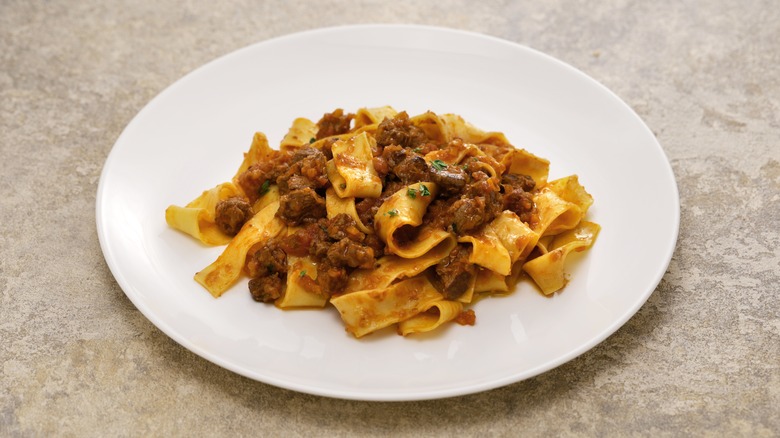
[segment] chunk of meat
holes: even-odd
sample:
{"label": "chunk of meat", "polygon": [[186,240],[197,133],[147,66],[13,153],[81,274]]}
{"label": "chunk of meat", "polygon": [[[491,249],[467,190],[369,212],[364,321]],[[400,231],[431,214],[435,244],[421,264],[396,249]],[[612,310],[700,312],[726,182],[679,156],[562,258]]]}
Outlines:
{"label": "chunk of meat", "polygon": [[273,238],[265,242],[258,243],[252,246],[247,253],[245,267],[250,277],[255,277],[266,276],[276,274],[285,274],[287,271],[287,255],[280,245],[281,239]]}
{"label": "chunk of meat", "polygon": [[371,268],[375,261],[374,252],[371,248],[347,238],[343,238],[329,247],[327,254],[328,260],[335,266],[341,266],[355,268]]}
{"label": "chunk of meat", "polygon": [[319,195],[312,189],[307,187],[302,189],[295,190],[283,195],[280,199],[279,211],[275,214],[284,221],[289,225],[300,225],[306,223],[310,223],[326,216],[326,208],[325,199]]}
{"label": "chunk of meat", "polygon": [[328,182],[326,166],[327,160],[324,154],[319,150],[310,146],[306,146],[297,150],[290,160],[290,162],[286,169],[276,180],[281,194],[285,194],[289,192],[305,188],[317,189],[326,186]]}
{"label": "chunk of meat", "polygon": [[518,188],[524,191],[528,192],[532,191],[535,187],[535,182],[532,177],[522,174],[506,174],[501,176],[501,183],[505,190],[509,191],[509,189],[514,188]]}
{"label": "chunk of meat", "polygon": [[447,168],[440,170],[435,170],[431,172],[432,181],[438,184],[442,196],[454,196],[458,195],[463,191],[467,184],[469,179],[468,176],[464,170],[456,166],[448,166]]}
{"label": "chunk of meat", "polygon": [[442,293],[446,299],[454,300],[460,297],[467,291],[476,275],[477,270],[476,266],[468,261],[472,250],[470,246],[459,244],[450,254],[436,265],[435,271],[439,279]]}
{"label": "chunk of meat", "polygon": [[238,177],[238,183],[249,199],[249,203],[254,203],[257,199],[267,192],[269,184],[273,184],[281,174],[287,170],[290,158],[289,154],[273,151],[269,159],[262,161],[251,166]]}
{"label": "chunk of meat", "polygon": [[534,207],[533,196],[529,193],[519,189],[513,189],[503,195],[503,207],[505,210],[509,210],[517,214],[520,220],[527,223],[531,222]]}
{"label": "chunk of meat", "polygon": [[429,181],[431,173],[430,168],[424,158],[416,154],[410,154],[410,155],[397,164],[391,171],[406,185],[422,181]]}
{"label": "chunk of meat", "polygon": [[328,297],[335,293],[343,291],[347,284],[348,280],[348,275],[345,267],[335,266],[326,259],[326,260],[318,264],[317,269],[317,283],[319,284],[321,293],[325,296]]}
{"label": "chunk of meat", "polygon": [[279,275],[270,275],[272,276],[267,276],[255,278],[249,281],[249,290],[252,297],[255,301],[268,303],[280,298],[284,290],[285,283]]}
{"label": "chunk of meat", "polygon": [[485,202],[484,197],[478,197],[474,198],[462,198],[454,202],[449,209],[449,216],[451,216],[451,227],[453,232],[460,234],[466,233],[481,226],[485,221]]}
{"label": "chunk of meat", "polygon": [[394,145],[398,145],[407,148],[414,148],[421,144],[429,140],[423,131],[412,124],[407,112],[401,112],[391,119],[386,119],[381,122],[377,128],[376,135],[377,145],[384,147]]}
{"label": "chunk of meat", "polygon": [[362,242],[366,235],[358,228],[354,219],[351,216],[341,213],[328,220],[327,229],[328,238],[337,241],[347,238],[355,242]]}
{"label": "chunk of meat", "polygon": [[337,109],[332,112],[324,114],[322,118],[317,122],[318,130],[316,136],[317,140],[335,135],[343,134],[349,132],[351,122],[354,117],[354,114],[344,114],[343,109]]}
{"label": "chunk of meat", "polygon": [[232,197],[218,202],[215,208],[215,223],[222,232],[230,236],[235,236],[247,220],[251,218],[253,214],[251,206],[247,201],[239,197]]}

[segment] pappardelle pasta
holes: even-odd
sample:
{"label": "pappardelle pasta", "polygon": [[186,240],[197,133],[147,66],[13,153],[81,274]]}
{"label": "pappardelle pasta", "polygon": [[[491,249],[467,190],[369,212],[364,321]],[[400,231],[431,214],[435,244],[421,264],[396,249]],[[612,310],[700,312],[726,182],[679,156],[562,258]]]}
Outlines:
{"label": "pappardelle pasta", "polygon": [[249,277],[248,289],[254,300],[286,309],[335,306],[349,332],[357,338],[395,324],[400,335],[428,332],[449,322],[473,326],[476,314],[466,307],[482,296],[510,292],[525,274],[547,295],[563,289],[567,281],[563,266],[569,253],[591,247],[601,227],[584,219],[593,200],[574,174],[548,182],[549,161],[512,145],[501,132],[483,132],[457,115],[428,112],[411,117],[390,107],[362,108],[353,114],[337,109],[316,122],[303,118],[296,119],[276,150],[271,148],[263,133],[257,133],[233,179],[206,191],[184,207],[170,205],[165,212],[167,224],[209,245],[227,245],[221,255],[211,264],[195,274],[195,280],[217,299],[243,277]]}

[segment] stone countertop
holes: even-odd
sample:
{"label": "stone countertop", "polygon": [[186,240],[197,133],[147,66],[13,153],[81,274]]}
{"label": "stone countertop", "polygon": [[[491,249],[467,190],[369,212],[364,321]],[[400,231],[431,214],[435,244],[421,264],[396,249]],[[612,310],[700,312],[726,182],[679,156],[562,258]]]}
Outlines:
{"label": "stone countertop", "polygon": [[[297,435],[359,436],[476,435],[515,436],[644,435],[777,436],[780,432],[780,231],[780,10],[774,1],[596,2],[342,1],[181,2],[137,1],[100,2],[90,1],[5,1],[0,4],[0,153],[3,158],[0,207],[0,436]],[[95,228],[95,195],[102,165],[122,129],[151,98],[187,72],[223,54],[271,37],[324,26],[375,22],[427,24],[480,32],[536,48],[580,69],[621,96],[650,125],[671,161],[681,193],[681,225],[678,245],[666,275],[645,306],[615,334],[582,356],[535,378],[479,394],[432,401],[393,403],[373,403],[330,399],[283,390],[233,374],[185,350],[150,323],[122,293],[103,260]]]}

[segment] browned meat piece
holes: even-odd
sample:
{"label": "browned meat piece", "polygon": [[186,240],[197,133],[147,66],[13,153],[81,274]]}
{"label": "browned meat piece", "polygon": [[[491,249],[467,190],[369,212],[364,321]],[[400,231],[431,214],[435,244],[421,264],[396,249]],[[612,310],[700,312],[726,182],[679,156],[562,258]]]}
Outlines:
{"label": "browned meat piece", "polygon": [[330,136],[342,134],[349,132],[351,122],[354,117],[354,114],[344,114],[343,109],[336,109],[334,112],[324,114],[322,118],[317,122],[318,130],[316,136],[317,140]]}
{"label": "browned meat piece", "polygon": [[326,216],[326,210],[325,199],[310,188],[302,188],[281,196],[279,209],[276,214],[289,225],[300,225],[306,223],[310,223]]}
{"label": "browned meat piece", "polygon": [[346,268],[334,266],[327,259],[317,265],[317,283],[319,284],[321,293],[328,297],[335,293],[342,292],[348,282],[348,276]]}
{"label": "browned meat piece", "polygon": [[437,198],[429,205],[423,218],[423,223],[431,224],[432,228],[444,229],[448,229],[452,222],[452,214],[449,209],[453,201],[452,199]]}
{"label": "browned meat piece", "polygon": [[414,148],[429,140],[422,130],[412,124],[406,112],[401,112],[392,119],[385,119],[379,125],[376,132],[376,139],[379,146],[385,147],[391,145],[398,145],[407,148]]}
{"label": "browned meat piece", "polygon": [[468,177],[464,170],[456,166],[449,166],[441,170],[435,170],[431,172],[432,179],[439,187],[441,195],[450,197],[460,194],[467,185]]}
{"label": "browned meat piece", "polygon": [[416,154],[411,154],[395,166],[391,171],[406,185],[422,181],[427,181],[430,179],[431,171],[426,161],[420,156]]}
{"label": "browned meat piece", "polygon": [[392,170],[397,166],[411,154],[401,146],[397,145],[389,145],[383,149],[381,156],[386,163],[389,169]]}
{"label": "browned meat piece", "polygon": [[461,325],[468,325],[472,326],[475,324],[476,318],[474,311],[471,309],[467,309],[459,314],[454,321]]}
{"label": "browned meat piece", "polygon": [[371,268],[375,261],[373,249],[362,244],[349,239],[345,238],[331,245],[327,253],[328,260],[335,266],[341,266],[355,268]]}
{"label": "browned meat piece", "polygon": [[517,214],[521,221],[528,223],[531,221],[532,214],[534,207],[533,197],[531,194],[520,189],[514,189],[504,194],[503,199],[503,209],[512,211]]}
{"label": "browned meat piece", "polygon": [[328,237],[327,230],[329,221],[326,219],[320,219],[317,223],[313,225],[311,230],[312,236],[311,244],[309,248],[309,254],[316,260],[321,260],[327,257],[327,252],[330,246],[334,241]]}
{"label": "browned meat piece", "polygon": [[467,291],[477,271],[476,266],[468,261],[468,259],[472,251],[470,245],[458,245],[448,256],[436,265],[435,271],[440,281],[441,291],[445,298],[452,300],[457,299]]}
{"label": "browned meat piece", "polygon": [[276,183],[279,185],[280,193],[284,194],[288,192],[306,188],[318,189],[328,184],[327,172],[326,167],[327,160],[324,154],[320,150],[307,146],[297,150],[291,159],[284,172],[276,179]]}
{"label": "browned meat piece", "polygon": [[451,217],[451,228],[454,233],[462,234],[477,228],[485,223],[485,201],[484,197],[477,197],[475,198],[463,198],[456,201],[449,207],[449,214]]}
{"label": "browned meat piece", "polygon": [[535,184],[534,179],[527,175],[513,174],[506,174],[501,177],[501,184],[507,192],[509,188],[518,188],[524,191],[529,192],[535,188]]}
{"label": "browned meat piece", "polygon": [[232,197],[218,202],[215,208],[215,222],[221,231],[230,236],[235,236],[247,220],[251,218],[253,214],[251,206],[248,202],[241,198],[237,197]]}
{"label": "browned meat piece", "polygon": [[373,234],[367,234],[363,242],[366,246],[372,249],[374,253],[374,257],[378,259],[384,255],[385,245],[382,241],[377,235]]}
{"label": "browned meat piece", "polygon": [[346,214],[342,213],[337,215],[328,221],[327,232],[329,238],[335,241],[341,240],[347,238],[356,242],[361,242],[365,239],[365,234],[357,228],[357,224],[353,218]]}
{"label": "browned meat piece", "polygon": [[266,276],[276,274],[283,274],[287,272],[287,267],[286,254],[280,245],[281,241],[275,237],[267,241],[253,245],[247,253],[246,262],[246,270],[250,277],[255,277]]}
{"label": "browned meat piece", "polygon": [[280,245],[283,250],[289,255],[293,256],[302,257],[308,255],[311,247],[316,235],[321,231],[319,227],[315,222],[299,230],[293,234],[281,240]]}
{"label": "browned meat piece", "polygon": [[238,177],[238,183],[249,198],[250,203],[254,203],[257,199],[267,192],[269,185],[275,183],[278,177],[287,170],[290,157],[289,154],[273,151],[269,159],[255,164],[250,167]]}
{"label": "browned meat piece", "polygon": [[272,302],[281,297],[284,289],[285,283],[279,275],[272,275],[252,279],[249,282],[249,290],[252,296],[255,301],[268,303]]}

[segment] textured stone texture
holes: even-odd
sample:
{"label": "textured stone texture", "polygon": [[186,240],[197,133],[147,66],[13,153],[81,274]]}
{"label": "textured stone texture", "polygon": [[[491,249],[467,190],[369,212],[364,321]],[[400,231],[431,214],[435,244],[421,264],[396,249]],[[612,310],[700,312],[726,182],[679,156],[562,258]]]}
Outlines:
{"label": "textured stone texture", "polygon": [[[780,435],[780,231],[780,9],[774,1],[643,2],[554,0],[549,2],[469,1],[265,1],[261,2],[57,1],[5,1],[0,4],[0,223],[0,436],[258,435],[407,436],[446,434],[505,436],[649,435],[770,436]],[[680,188],[682,211],[679,244],[664,280],[643,308],[617,333],[579,358],[536,378],[481,394],[437,401],[387,404],[334,400],[290,392],[240,377],[195,356],[165,336],[140,314],[118,288],[101,255],[94,223],[94,200],[101,166],[120,131],[151,98],[188,71],[220,55],[270,37],[323,26],[374,22],[396,22],[441,25],[486,33],[533,47],[578,67],[620,95],[654,130],[672,163]]]}

